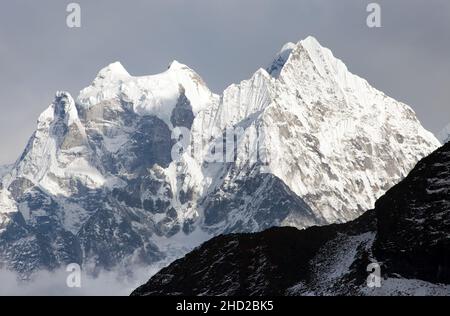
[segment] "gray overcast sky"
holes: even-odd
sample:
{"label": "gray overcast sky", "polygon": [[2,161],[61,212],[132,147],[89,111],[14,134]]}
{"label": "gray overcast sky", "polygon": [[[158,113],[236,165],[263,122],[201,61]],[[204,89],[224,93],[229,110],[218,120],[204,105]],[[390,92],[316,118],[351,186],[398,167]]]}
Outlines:
{"label": "gray overcast sky", "polygon": [[230,84],[247,78],[258,68],[266,65],[286,41],[297,41],[311,34],[344,61],[352,72],[362,76],[377,88],[391,96],[412,106],[427,129],[437,132],[450,122],[450,6],[449,0],[377,0],[382,8],[382,28],[372,30],[366,26],[366,5],[374,1],[354,0],[166,0],[155,1],[77,0],[82,9],[82,28],[70,29],[65,25],[67,4],[74,1],[50,0],[5,0],[0,5],[0,164],[14,161],[20,154],[33,131],[38,116],[52,101],[55,91],[66,90],[76,96],[80,89],[90,84],[98,71],[111,62],[119,60],[133,76],[162,72],[172,59],[176,59],[188,65],[200,74],[214,92],[220,92]]}

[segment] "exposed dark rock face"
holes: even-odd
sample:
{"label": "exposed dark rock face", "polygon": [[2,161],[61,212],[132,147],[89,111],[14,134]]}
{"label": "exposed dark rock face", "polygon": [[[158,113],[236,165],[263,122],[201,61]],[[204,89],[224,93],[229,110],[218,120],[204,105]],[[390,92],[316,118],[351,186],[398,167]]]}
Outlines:
{"label": "exposed dark rock face", "polygon": [[180,96],[176,105],[172,112],[171,118],[171,122],[174,127],[184,127],[190,130],[192,126],[194,119],[194,115],[192,111],[192,107],[189,100],[185,94],[185,90],[180,86]]}
{"label": "exposed dark rock face", "polygon": [[156,164],[163,167],[167,167],[171,161],[171,149],[174,142],[171,140],[171,132],[167,125],[160,119],[155,116],[145,116],[138,120],[135,133],[131,137],[130,143],[125,145],[124,155],[131,155],[132,159],[127,159],[126,167],[132,172],[143,172],[150,168]]}
{"label": "exposed dark rock face", "polygon": [[[420,162],[404,180],[390,190],[377,201],[375,209],[367,212],[353,222],[299,230],[292,228],[274,228],[257,234],[236,234],[219,236],[207,242],[183,258],[174,262],[154,276],[145,284],[134,291],[132,295],[309,295],[314,294],[349,295],[374,294],[366,287],[367,265],[372,262],[380,263],[383,279],[391,287],[381,294],[392,294],[393,282],[396,294],[414,294],[414,286],[421,286],[425,288],[440,287],[437,293],[450,295],[450,270],[450,144],[448,143]],[[403,287],[401,282],[415,282],[412,289]]]}
{"label": "exposed dark rock face", "polygon": [[376,205],[378,226],[378,231],[374,249],[377,257],[385,263],[388,273],[396,273],[400,270],[403,277],[416,278],[438,283],[450,283],[450,143],[447,143],[444,147],[422,160],[402,183],[389,190],[386,195],[379,199]]}
{"label": "exposed dark rock face", "polygon": [[[97,265],[97,269],[104,268],[110,269],[114,267],[125,258],[134,254],[138,256],[141,262],[146,262],[150,264],[162,258],[164,255],[159,252],[157,247],[150,242],[149,238],[152,234],[152,227],[147,227],[147,233],[141,232],[142,235],[132,227],[132,220],[128,214],[122,217],[131,219],[125,221],[117,222],[117,209],[113,210],[101,209],[93,215],[83,227],[79,233],[78,236],[85,252],[85,256],[103,264]],[[127,211],[118,207],[123,212]],[[116,238],[120,235],[120,239]]]}
{"label": "exposed dark rock face", "polygon": [[297,221],[301,225],[310,226],[319,221],[310,208],[303,200],[290,190],[288,186],[279,179],[271,174],[253,174],[236,181],[237,186],[227,185],[227,182],[210,194],[210,196],[203,205],[204,209],[205,223],[208,226],[213,226],[225,220],[233,213],[240,214],[239,220],[234,222],[228,221],[225,233],[240,232],[253,232],[270,228],[274,226],[289,225],[295,225],[295,222],[286,222],[290,220]]}
{"label": "exposed dark rock face", "polygon": [[28,265],[30,261],[37,267],[43,269],[58,268],[62,262],[67,264],[72,263],[82,263],[82,256],[80,244],[75,236],[69,232],[59,229],[54,225],[52,225],[52,218],[40,218],[39,222],[33,227],[26,225],[21,213],[15,213],[12,224],[7,226],[3,234],[0,244],[0,252],[7,254],[6,260],[14,263],[19,271],[28,271]]}
{"label": "exposed dark rock face", "polygon": [[310,263],[326,244],[344,232],[357,235],[373,227],[373,212],[368,212],[352,223],[307,228],[305,231],[287,227],[281,228],[272,228],[263,232],[254,234],[233,234],[219,236],[205,243],[200,247],[159,272],[144,285],[134,291],[132,295],[238,295],[246,296],[257,295],[285,295],[288,288],[303,280],[308,280],[312,278],[313,274]]}

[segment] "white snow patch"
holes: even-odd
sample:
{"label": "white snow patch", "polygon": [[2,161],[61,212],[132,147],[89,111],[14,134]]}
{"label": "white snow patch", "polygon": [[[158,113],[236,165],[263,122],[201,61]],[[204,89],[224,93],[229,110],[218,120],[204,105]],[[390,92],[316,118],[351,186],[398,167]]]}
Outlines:
{"label": "white snow patch", "polygon": [[364,295],[384,296],[450,296],[450,285],[439,284],[435,284],[421,280],[413,279],[391,278],[381,280],[381,288],[373,288],[365,287],[361,289],[361,290]]}

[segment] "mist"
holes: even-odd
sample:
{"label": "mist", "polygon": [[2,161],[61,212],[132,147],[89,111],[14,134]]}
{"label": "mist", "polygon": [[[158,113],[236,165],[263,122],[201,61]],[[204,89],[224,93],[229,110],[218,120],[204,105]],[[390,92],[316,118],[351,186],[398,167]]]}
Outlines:
{"label": "mist", "polygon": [[158,267],[139,267],[133,270],[133,276],[124,276],[118,272],[106,271],[101,272],[96,278],[84,272],[81,273],[81,287],[68,287],[67,280],[71,273],[62,268],[55,271],[40,271],[34,274],[31,281],[22,281],[17,273],[6,270],[0,270],[0,296],[14,296],[18,295],[23,296],[129,296],[133,290],[147,281],[153,275],[158,271]]}

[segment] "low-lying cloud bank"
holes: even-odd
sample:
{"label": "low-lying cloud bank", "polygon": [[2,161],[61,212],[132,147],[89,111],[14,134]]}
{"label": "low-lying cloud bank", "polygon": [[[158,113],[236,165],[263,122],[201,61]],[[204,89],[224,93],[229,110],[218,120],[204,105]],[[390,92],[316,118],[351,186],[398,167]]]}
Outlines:
{"label": "low-lying cloud bank", "polygon": [[46,271],[42,271],[35,274],[31,281],[21,281],[16,273],[5,270],[0,270],[0,296],[12,296],[17,295],[30,296],[34,295],[41,296],[99,296],[103,295],[114,296],[127,296],[136,288],[147,281],[150,277],[158,271],[158,268],[148,267],[145,268],[141,267],[133,270],[133,276],[124,276],[114,272],[102,272],[96,277],[91,276],[81,272],[80,287],[68,287],[67,280],[71,273],[63,269],[52,272]]}

